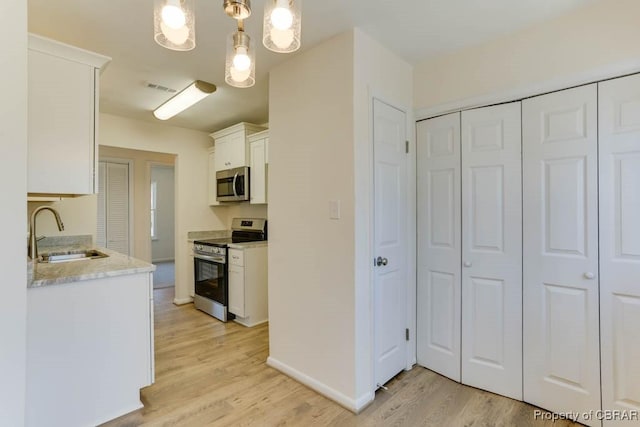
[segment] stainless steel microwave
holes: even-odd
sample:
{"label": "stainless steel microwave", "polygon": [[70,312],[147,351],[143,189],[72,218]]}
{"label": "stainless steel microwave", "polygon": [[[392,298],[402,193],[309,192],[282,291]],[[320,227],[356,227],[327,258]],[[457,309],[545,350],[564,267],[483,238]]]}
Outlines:
{"label": "stainless steel microwave", "polygon": [[250,200],[250,168],[245,166],[216,172],[217,201],[223,202],[242,201],[246,201]]}

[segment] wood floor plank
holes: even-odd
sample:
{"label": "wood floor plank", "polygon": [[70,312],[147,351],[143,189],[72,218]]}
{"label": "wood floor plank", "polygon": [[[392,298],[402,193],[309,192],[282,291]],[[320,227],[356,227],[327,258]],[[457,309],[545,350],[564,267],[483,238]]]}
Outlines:
{"label": "wood floor plank", "polygon": [[337,426],[341,427],[416,426],[478,427],[485,426],[565,427],[575,424],[565,421],[552,422],[533,419],[533,406],[457,383],[421,367],[400,373],[387,384],[388,390],[378,390],[374,402],[357,415],[279,372],[267,366],[269,334],[267,323],[249,329],[234,322],[223,323],[197,310],[190,304],[176,307],[173,303],[173,288],[154,290],[156,363],[156,383],[141,391],[141,399],[145,407],[105,424],[110,427],[157,426]]}

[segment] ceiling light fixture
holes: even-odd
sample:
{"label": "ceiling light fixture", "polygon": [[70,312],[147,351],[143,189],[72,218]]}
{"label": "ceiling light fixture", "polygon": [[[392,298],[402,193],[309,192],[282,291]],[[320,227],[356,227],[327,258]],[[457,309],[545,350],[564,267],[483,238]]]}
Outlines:
{"label": "ceiling light fixture", "polygon": [[195,9],[194,0],[154,0],[154,39],[160,45],[171,50],[184,51],[192,50],[195,46]]}
{"label": "ceiling light fixture", "polygon": [[301,0],[267,0],[265,5],[263,27],[263,43],[266,48],[272,51],[280,53],[288,53],[296,51],[300,48],[301,27],[301,9],[300,11]]}
{"label": "ceiling light fixture", "polygon": [[166,120],[185,110],[203,99],[212,93],[216,91],[216,86],[213,84],[199,80],[197,80],[153,111],[155,117],[161,120]]}
{"label": "ceiling light fixture", "polygon": [[[246,88],[255,85],[255,49],[248,34],[244,30],[244,22],[251,14],[250,0],[223,0],[223,7],[226,14],[237,21],[237,31],[227,36],[227,43],[225,67],[225,81],[233,87]],[[194,0],[154,0],[154,25],[156,42],[162,46],[174,50],[192,50],[195,46],[195,29]],[[263,23],[263,44],[269,50],[280,53],[294,52],[301,47],[301,0],[266,0]]]}

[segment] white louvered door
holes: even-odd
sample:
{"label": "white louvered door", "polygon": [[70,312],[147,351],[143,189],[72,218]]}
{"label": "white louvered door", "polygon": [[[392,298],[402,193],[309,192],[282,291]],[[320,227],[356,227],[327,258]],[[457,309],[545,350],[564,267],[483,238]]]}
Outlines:
{"label": "white louvered door", "polygon": [[422,121],[417,124],[417,192],[418,241],[417,278],[417,360],[419,364],[454,380],[460,381],[461,300],[460,177],[460,112]]}
{"label": "white louvered door", "polygon": [[[524,400],[555,412],[584,412],[600,408],[599,320],[598,271],[597,116],[597,88],[595,84],[523,100],[523,202],[524,358]],[[598,420],[591,420],[589,425],[600,425]]]}
{"label": "white louvered door", "polygon": [[[602,394],[604,410],[633,411],[640,414],[640,74],[599,83],[599,155],[600,177],[600,294],[602,362]],[[639,426],[640,422],[637,418],[634,423],[629,420],[605,421],[604,425]]]}
{"label": "white louvered door", "polygon": [[98,206],[97,244],[124,254],[130,255],[129,226],[129,165],[125,163],[99,162],[99,183]]}
{"label": "white louvered door", "polygon": [[501,105],[476,109],[462,112],[462,280],[462,383],[521,400],[522,396],[522,267],[521,108],[520,101]]}

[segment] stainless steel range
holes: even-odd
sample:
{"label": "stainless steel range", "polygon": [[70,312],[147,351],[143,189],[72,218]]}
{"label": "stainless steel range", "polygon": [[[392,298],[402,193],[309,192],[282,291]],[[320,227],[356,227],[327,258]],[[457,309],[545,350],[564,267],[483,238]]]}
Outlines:
{"label": "stainless steel range", "polygon": [[196,308],[205,312],[224,322],[233,319],[234,315],[228,312],[228,243],[235,243],[267,240],[267,220],[252,218],[234,218],[232,222],[232,234],[231,238],[200,240],[194,241],[193,249],[194,255],[195,290],[194,303]]}

